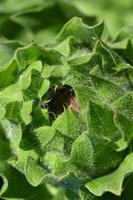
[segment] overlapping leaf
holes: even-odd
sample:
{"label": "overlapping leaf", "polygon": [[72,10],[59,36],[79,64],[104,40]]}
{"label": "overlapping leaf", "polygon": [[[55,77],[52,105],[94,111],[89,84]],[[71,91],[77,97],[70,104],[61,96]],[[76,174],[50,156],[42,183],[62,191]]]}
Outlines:
{"label": "overlapping leaf", "polygon": [[[120,195],[124,178],[129,172],[133,173],[132,164],[132,153],[133,123],[132,72],[132,64],[127,63],[123,54],[117,53],[105,43],[105,24],[101,23],[94,27],[90,27],[83,23],[81,19],[74,17],[66,24],[53,42],[46,47],[43,47],[33,42],[31,45],[17,48],[11,61],[7,64],[1,67],[0,72],[1,79],[0,82],[0,144],[0,175],[5,182],[1,190],[1,196],[4,198],[12,198],[17,199],[22,198],[43,199],[45,193],[48,199],[81,199],[93,198],[96,199],[106,191]],[[70,108],[65,108],[63,112],[52,121],[49,119],[49,110],[46,105],[50,100],[50,88],[55,89],[65,84],[71,86],[74,90],[76,100],[80,108],[78,112],[74,111]],[[58,190],[60,186],[64,188],[64,192],[59,195]],[[23,194],[21,189],[22,185],[26,192]],[[114,188],[114,184],[113,179],[116,183],[117,187]],[[11,190],[11,185],[17,186],[16,187]],[[87,182],[87,189],[84,187]],[[33,187],[35,187],[35,191],[33,192]],[[21,178],[22,182],[18,182]],[[33,193],[33,197],[29,194]]]}

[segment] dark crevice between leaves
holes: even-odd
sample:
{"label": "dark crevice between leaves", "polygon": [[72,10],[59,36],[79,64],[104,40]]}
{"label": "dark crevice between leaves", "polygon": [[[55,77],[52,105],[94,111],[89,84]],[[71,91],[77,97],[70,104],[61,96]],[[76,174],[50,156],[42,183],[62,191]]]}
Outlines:
{"label": "dark crevice between leaves", "polygon": [[80,106],[77,104],[76,97],[75,93],[72,87],[68,85],[62,85],[62,86],[55,88],[56,87],[50,88],[49,94],[50,92],[50,95],[48,101],[46,103],[42,103],[41,105],[42,107],[47,109],[49,113],[49,117],[50,121],[52,121],[62,113],[64,112],[64,109],[69,107],[73,110],[77,112],[80,112]]}
{"label": "dark crevice between leaves", "polygon": [[0,191],[4,183],[3,180],[3,179],[0,175]]}

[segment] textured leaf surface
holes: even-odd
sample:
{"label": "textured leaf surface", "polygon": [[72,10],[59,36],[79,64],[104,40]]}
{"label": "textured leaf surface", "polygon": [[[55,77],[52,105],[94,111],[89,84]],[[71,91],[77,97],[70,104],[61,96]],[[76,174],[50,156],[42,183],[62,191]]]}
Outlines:
{"label": "textured leaf surface", "polygon": [[105,192],[109,191],[119,196],[120,195],[122,191],[122,187],[123,181],[126,175],[128,175],[133,172],[133,165],[132,167],[133,159],[133,154],[129,154],[125,159],[121,165],[120,165],[118,169],[117,169],[113,172],[110,174],[103,177],[97,178],[99,179],[94,179],[94,180],[86,184],[86,187],[93,193],[97,196],[100,196]]}
{"label": "textured leaf surface", "polygon": [[[102,22],[94,26],[89,26],[95,23],[96,18],[91,16],[89,13],[97,12],[97,9],[92,9],[94,2],[86,1],[74,0],[70,2],[57,0],[39,1],[34,0],[19,2],[15,0],[0,1],[0,48],[0,155],[0,194],[2,199],[31,199],[64,200],[117,199],[116,195],[121,195],[120,199],[129,197],[131,191],[130,187],[122,191],[130,183],[133,161],[132,157],[133,145],[133,97],[132,93],[133,85],[132,34],[132,28],[123,29],[114,41],[111,40],[111,33],[108,35],[105,23]],[[61,96],[66,93],[57,94],[64,86],[70,88],[71,96],[65,99],[63,104]],[[106,8],[107,21],[112,18],[108,10],[111,5],[119,5],[119,2],[109,1]],[[101,0],[100,6],[102,17],[104,8],[102,7],[104,0]],[[61,109],[58,116],[54,110]],[[87,5],[91,7],[87,14]],[[120,6],[124,6],[123,1]]]}

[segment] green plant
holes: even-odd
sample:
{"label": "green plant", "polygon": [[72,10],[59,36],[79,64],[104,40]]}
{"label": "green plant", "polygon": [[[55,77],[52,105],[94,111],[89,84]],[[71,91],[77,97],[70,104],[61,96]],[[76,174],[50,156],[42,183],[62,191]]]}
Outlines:
{"label": "green plant", "polygon": [[[44,47],[40,46],[34,42],[28,46],[24,47],[18,47],[11,61],[0,69],[0,85],[1,89],[0,94],[0,153],[0,173],[4,183],[1,190],[1,197],[5,199],[53,199],[95,199],[104,198],[104,195],[100,197],[104,192],[110,192],[116,195],[120,195],[123,187],[122,184],[125,176],[133,172],[133,158],[132,149],[133,127],[133,94],[132,89],[133,85],[133,68],[123,55],[117,53],[106,43],[107,37],[106,30],[104,22],[92,27],[90,27],[83,23],[80,18],[74,18],[67,22],[56,38],[54,42]],[[72,87],[76,96],[76,100],[80,106],[81,110],[77,112],[68,107],[58,116],[51,121],[49,118],[49,113],[47,109],[42,107],[42,103],[48,102],[50,95],[50,88],[62,87],[64,85],[68,85]]]}

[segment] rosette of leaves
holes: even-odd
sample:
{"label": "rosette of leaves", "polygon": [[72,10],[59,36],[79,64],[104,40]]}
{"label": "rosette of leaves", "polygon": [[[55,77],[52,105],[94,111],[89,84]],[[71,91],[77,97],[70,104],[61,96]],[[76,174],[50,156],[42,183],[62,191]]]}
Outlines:
{"label": "rosette of leaves", "polygon": [[[10,62],[0,68],[0,167],[1,187],[0,194],[2,199],[66,199],[114,199],[122,194],[122,198],[130,196],[131,188],[126,190],[122,193],[123,188],[132,183],[133,161],[132,147],[133,131],[133,92],[132,88],[133,84],[133,66],[127,61],[123,55],[116,51],[107,44],[107,36],[105,24],[101,23],[95,26],[90,27],[83,23],[81,19],[75,17],[66,23],[54,41],[43,47],[34,42],[28,46],[19,46]],[[70,106],[64,107],[63,112],[56,116],[51,121],[49,110],[45,106],[50,100],[51,89],[53,91],[65,85],[70,86],[74,91],[76,100],[81,109],[76,113]],[[126,178],[127,174],[130,179]]]}

